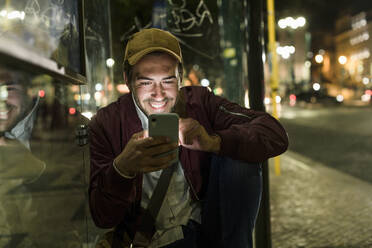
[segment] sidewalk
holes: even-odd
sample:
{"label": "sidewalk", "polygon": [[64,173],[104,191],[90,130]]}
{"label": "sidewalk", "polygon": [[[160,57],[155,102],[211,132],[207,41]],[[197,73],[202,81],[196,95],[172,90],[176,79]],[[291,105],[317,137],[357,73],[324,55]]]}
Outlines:
{"label": "sidewalk", "polygon": [[272,239],[272,248],[372,248],[372,184],[365,182],[316,162],[288,150],[281,158],[281,176],[274,175],[274,167],[273,160],[270,160],[270,188]]}

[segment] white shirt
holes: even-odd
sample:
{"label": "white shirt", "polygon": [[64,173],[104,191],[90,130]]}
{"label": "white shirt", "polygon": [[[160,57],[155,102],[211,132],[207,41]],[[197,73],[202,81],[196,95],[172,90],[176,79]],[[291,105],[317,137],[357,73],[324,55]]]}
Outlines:
{"label": "white shirt", "polygon": [[23,145],[30,149],[29,140],[30,139],[36,116],[36,110],[38,106],[39,101],[39,97],[37,97],[34,107],[26,117],[16,124],[17,125],[11,129],[10,132],[5,132],[4,136],[7,138],[12,139],[16,139],[20,141]]}
{"label": "white shirt", "polygon": [[[200,203],[193,200],[189,193],[189,186],[187,182],[180,161],[171,179],[169,187],[155,223],[156,228],[156,232],[150,245],[148,248],[164,246],[183,238],[183,234],[181,225],[186,225],[190,218],[201,224],[201,208]],[[146,208],[151,198],[153,191],[162,172],[162,170],[149,173],[144,173],[143,178],[143,186],[141,202],[141,207]],[[148,118],[137,105],[132,94],[138,116],[141,121],[143,129],[148,129]]]}

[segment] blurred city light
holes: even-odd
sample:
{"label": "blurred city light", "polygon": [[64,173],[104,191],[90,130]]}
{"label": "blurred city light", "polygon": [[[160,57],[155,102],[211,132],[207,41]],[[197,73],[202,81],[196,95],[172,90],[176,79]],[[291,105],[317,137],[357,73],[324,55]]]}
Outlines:
{"label": "blurred city light", "polygon": [[71,87],[71,91],[74,92],[78,92],[80,88],[79,87],[78,85],[72,85]]}
{"label": "blurred city light", "polygon": [[306,23],[306,19],[303,17],[299,17],[295,19],[292,17],[287,17],[283,19],[280,19],[278,22],[278,24],[281,29],[285,29],[285,28],[289,27],[293,29],[298,29],[296,28],[303,27]]}
{"label": "blurred city light", "polygon": [[281,101],[281,97],[277,95],[275,98],[276,103],[280,103]]}
{"label": "blurred city light", "polygon": [[97,91],[101,91],[103,89],[103,85],[101,83],[97,83],[95,86],[95,90]]}
{"label": "blurred city light", "polygon": [[368,85],[370,81],[369,78],[365,77],[364,77],[362,81],[364,85]]}
{"label": "blurred city light", "polygon": [[90,100],[91,96],[89,93],[85,93],[87,94],[83,94],[82,97],[83,100],[88,101]]}
{"label": "blurred city light", "polygon": [[295,53],[295,47],[293,46],[287,46],[281,47],[283,46],[278,46],[276,50],[278,54],[282,56],[283,59],[287,59],[291,56],[290,55]]}
{"label": "blurred city light", "polygon": [[355,45],[368,40],[369,39],[369,35],[368,31],[366,31],[361,34],[352,38],[350,38],[350,43],[351,45]]}
{"label": "blurred city light", "polygon": [[9,19],[17,19],[24,20],[25,16],[25,12],[23,11],[15,11],[17,10],[9,12],[6,10],[1,10],[0,12],[0,16],[3,17],[5,17]]}
{"label": "blurred city light", "polygon": [[102,97],[102,93],[100,92],[95,92],[94,97],[96,101],[99,101]]}
{"label": "blurred city light", "polygon": [[365,94],[361,96],[361,101],[365,102],[369,102],[371,98],[371,95]]}
{"label": "blurred city light", "polygon": [[339,55],[338,62],[342,65],[346,64],[347,60],[346,56],[341,55],[340,57]]}
{"label": "blurred city light", "polygon": [[344,96],[340,94],[336,96],[337,103],[338,102],[343,102],[344,98]]}
{"label": "blurred city light", "polygon": [[45,91],[43,90],[39,90],[39,92],[38,93],[40,98],[44,98],[45,96]]}
{"label": "blurred city light", "polygon": [[319,83],[315,83],[313,84],[313,88],[315,91],[319,91],[320,89],[320,84]]}
{"label": "blurred city light", "polygon": [[69,108],[69,113],[70,115],[74,115],[76,113],[76,109],[72,107]]}
{"label": "blurred city light", "polygon": [[[236,52],[235,48],[226,48],[225,50],[224,48],[223,55],[225,58],[232,58],[236,56]],[[198,70],[197,68],[196,70]]]}
{"label": "blurred city light", "polygon": [[368,59],[370,56],[370,50],[367,48],[366,48],[362,50],[352,54],[350,57],[351,60],[359,60]]}
{"label": "blurred city light", "polygon": [[354,30],[359,29],[367,25],[366,17],[366,13],[364,12],[359,13],[356,17],[355,15],[353,22],[352,20],[352,29]]}
{"label": "blurred city light", "polygon": [[222,95],[223,93],[223,89],[220,87],[218,87],[213,90],[213,91],[215,95]]}
{"label": "blurred city light", "polygon": [[315,57],[315,61],[318,63],[322,63],[323,61],[324,60],[322,55],[321,54],[317,54]]}
{"label": "blurred city light", "polygon": [[306,61],[304,64],[306,68],[310,68],[311,66],[311,62],[310,61]]}
{"label": "blurred city light", "polygon": [[265,97],[264,102],[266,105],[270,104],[271,103],[271,99],[269,97]]}
{"label": "blurred city light", "polygon": [[110,58],[109,57],[106,61],[106,63],[107,67],[111,68],[111,66],[112,68],[115,63],[114,59]]}
{"label": "blurred city light", "polygon": [[295,94],[291,94],[289,97],[290,101],[290,106],[294,106],[296,103],[296,95]]}
{"label": "blurred city light", "polygon": [[210,84],[209,80],[205,78],[201,80],[201,85],[205,87],[208,87]]}

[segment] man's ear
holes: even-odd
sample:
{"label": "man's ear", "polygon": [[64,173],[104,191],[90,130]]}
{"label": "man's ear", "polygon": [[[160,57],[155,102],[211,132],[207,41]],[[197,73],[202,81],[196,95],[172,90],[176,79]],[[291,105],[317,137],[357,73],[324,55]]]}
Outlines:
{"label": "man's ear", "polygon": [[183,67],[181,63],[179,63],[177,69],[179,81],[179,87],[181,86],[183,79]]}
{"label": "man's ear", "polygon": [[128,86],[128,78],[125,72],[123,72],[123,77],[124,81]]}

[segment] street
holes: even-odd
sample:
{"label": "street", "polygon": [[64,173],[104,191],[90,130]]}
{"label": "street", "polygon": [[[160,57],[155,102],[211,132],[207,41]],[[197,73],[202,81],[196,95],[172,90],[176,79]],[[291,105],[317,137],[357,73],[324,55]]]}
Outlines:
{"label": "street", "polygon": [[371,214],[372,210],[372,164],[371,159],[372,135],[370,130],[372,125],[372,107],[352,107],[348,106],[328,107],[317,105],[308,105],[306,108],[282,106],[280,120],[287,130],[290,141],[289,151],[280,156],[281,175],[274,174],[274,165],[273,160],[269,160],[270,176],[270,199],[272,242],[274,248],[318,248],[322,247],[335,248],[372,248],[372,218]]}
{"label": "street", "polygon": [[336,106],[332,107],[316,106],[304,108],[283,106],[280,120],[288,132],[290,143],[289,150],[293,151],[318,162],[366,181],[372,183],[372,106],[358,107],[354,107]]}

